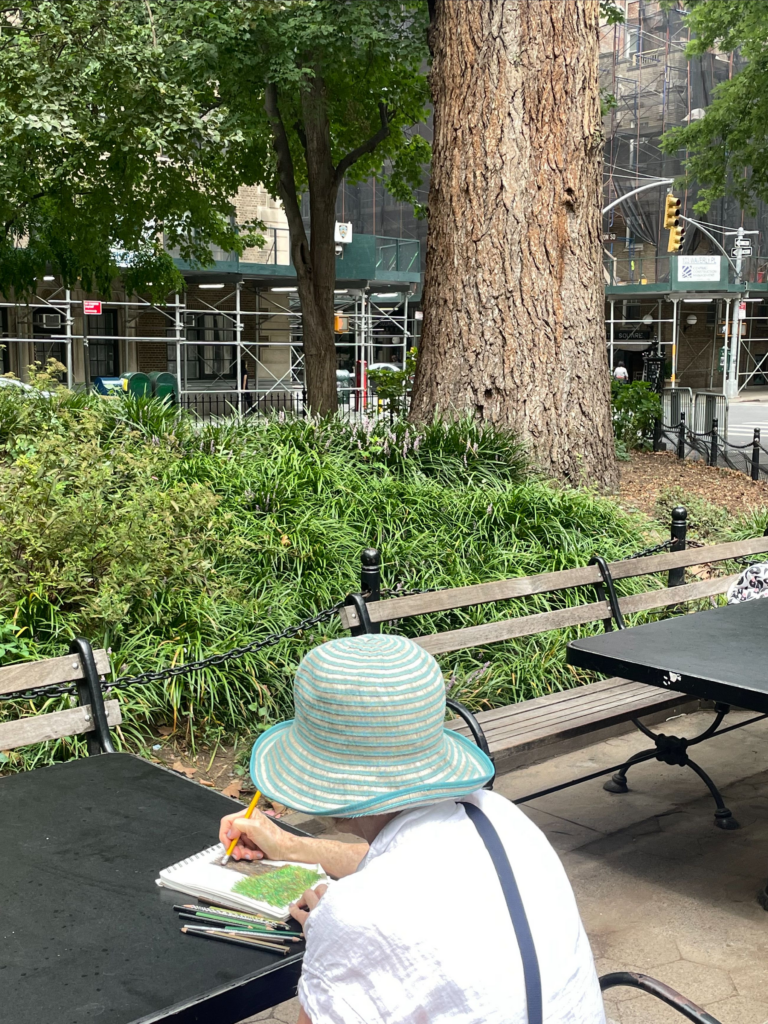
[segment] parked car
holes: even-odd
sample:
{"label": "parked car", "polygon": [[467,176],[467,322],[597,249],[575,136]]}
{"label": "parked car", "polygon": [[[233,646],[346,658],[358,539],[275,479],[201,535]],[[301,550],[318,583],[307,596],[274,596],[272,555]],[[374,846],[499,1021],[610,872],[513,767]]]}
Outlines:
{"label": "parked car", "polygon": [[0,376],[0,388],[8,388],[21,390],[31,395],[42,397],[52,397],[53,393],[33,387],[27,383],[15,378]]}

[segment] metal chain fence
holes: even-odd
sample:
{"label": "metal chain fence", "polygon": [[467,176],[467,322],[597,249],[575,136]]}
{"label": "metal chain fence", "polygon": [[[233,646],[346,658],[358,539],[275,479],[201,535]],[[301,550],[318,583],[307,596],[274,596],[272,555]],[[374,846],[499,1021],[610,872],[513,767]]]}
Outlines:
{"label": "metal chain fence", "polygon": [[[339,612],[346,602],[346,598],[282,631],[244,645],[194,661],[145,672],[134,676],[123,676],[111,681],[102,681],[102,689],[104,693],[176,678],[187,675],[240,658],[244,655],[266,649],[330,619]],[[60,683],[37,688],[0,694],[0,701],[30,700],[53,696],[74,695],[77,691],[77,683]],[[380,597],[398,598],[436,592],[442,587],[416,588],[406,590],[396,587],[380,590]],[[641,558],[669,549],[674,542],[670,539],[627,556],[626,560]]]}

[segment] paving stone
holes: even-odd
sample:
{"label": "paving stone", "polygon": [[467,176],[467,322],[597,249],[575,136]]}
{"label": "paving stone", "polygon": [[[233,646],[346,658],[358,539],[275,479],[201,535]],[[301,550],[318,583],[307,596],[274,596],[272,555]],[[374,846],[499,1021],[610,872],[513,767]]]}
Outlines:
{"label": "paving stone", "polygon": [[616,967],[617,970],[636,969],[646,973],[651,973],[651,969],[680,959],[680,953],[673,937],[666,929],[659,927],[649,927],[641,929],[634,928],[615,932],[600,936],[604,956],[615,963],[628,965],[623,967]]}
{"label": "paving stone", "polygon": [[653,975],[670,986],[700,1005],[720,1000],[738,994],[729,974],[721,969],[710,965],[695,964],[688,961],[680,960],[679,961],[658,966],[653,970]]}
{"label": "paving stone", "polygon": [[766,1024],[768,1020],[768,1001],[758,1002],[742,996],[735,996],[724,1000],[706,1004],[704,1008],[723,1024]]}
{"label": "paving stone", "polygon": [[300,1006],[298,998],[294,998],[275,1007],[272,1012],[274,1017],[285,1024],[295,1024],[298,1020],[300,1010]]}

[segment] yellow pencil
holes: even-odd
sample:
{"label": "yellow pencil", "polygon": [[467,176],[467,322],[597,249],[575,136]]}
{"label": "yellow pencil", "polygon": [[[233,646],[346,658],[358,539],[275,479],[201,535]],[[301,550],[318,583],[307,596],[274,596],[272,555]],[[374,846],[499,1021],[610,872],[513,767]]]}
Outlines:
{"label": "yellow pencil", "polygon": [[[262,794],[257,790],[246,811],[242,816],[249,819],[252,815]],[[238,834],[231,842],[221,862],[222,866],[227,864],[237,844],[239,838]]]}

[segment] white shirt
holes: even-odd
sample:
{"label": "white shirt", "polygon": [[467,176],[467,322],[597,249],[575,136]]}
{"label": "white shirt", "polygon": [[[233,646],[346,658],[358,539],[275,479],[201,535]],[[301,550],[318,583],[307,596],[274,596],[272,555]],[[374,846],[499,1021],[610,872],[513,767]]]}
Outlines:
{"label": "white shirt", "polygon": [[620,366],[615,369],[613,374],[614,378],[620,381],[627,381],[629,377],[628,370],[624,366]]}
{"label": "white shirt", "polygon": [[[306,923],[307,944],[298,998],[313,1024],[448,1024],[527,1024],[523,970],[517,942],[498,877],[480,836],[461,805],[450,801],[441,801],[402,813],[379,833],[356,873],[333,883]],[[559,859],[540,830],[514,805],[493,792],[479,791],[468,798],[487,814],[502,839],[522,896],[539,959],[545,1024],[606,1024],[592,955],[569,883]]]}

